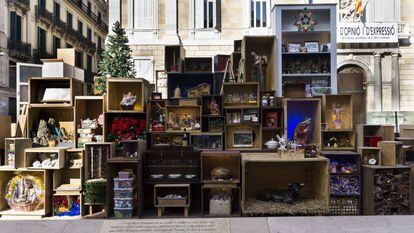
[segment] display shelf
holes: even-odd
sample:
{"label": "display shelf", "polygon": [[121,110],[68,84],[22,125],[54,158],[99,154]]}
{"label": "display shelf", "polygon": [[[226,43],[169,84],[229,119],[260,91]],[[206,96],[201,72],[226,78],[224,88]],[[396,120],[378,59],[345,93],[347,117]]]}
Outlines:
{"label": "display shelf", "polygon": [[356,137],[358,149],[360,147],[378,147],[377,143],[380,141],[393,141],[395,140],[394,131],[394,126],[392,125],[370,125],[358,124],[356,127]]}
{"label": "display shelf", "polygon": [[[204,95],[214,95],[215,85],[215,81],[214,74],[210,72],[176,73],[167,73],[167,98],[188,98],[188,90],[189,90],[203,84],[209,84],[210,86],[209,93]],[[179,94],[179,96],[174,95],[177,94]]]}
{"label": "display shelf", "polygon": [[148,131],[153,132],[161,132],[165,131],[166,117],[166,110],[167,100],[149,100],[148,103],[147,111],[148,127]]}
{"label": "display shelf", "polygon": [[[169,132],[184,132],[184,129],[187,129],[187,132],[201,132],[201,106],[184,106],[166,105],[166,122],[167,126],[166,131]],[[199,127],[197,128],[196,124],[199,124]]]}
{"label": "display shelf", "polygon": [[181,43],[178,45],[166,45],[164,49],[164,54],[165,54],[164,58],[165,70],[168,72],[182,72],[183,67],[183,63],[185,55],[185,51]]}
{"label": "display shelf", "polygon": [[227,126],[232,125],[261,125],[260,109],[258,107],[254,108],[238,108],[232,107],[234,108],[225,108],[226,124]]}
{"label": "display shelf", "polygon": [[151,148],[158,148],[179,147],[183,147],[183,141],[184,133],[182,132],[152,132],[148,134],[150,143],[148,147]]}
{"label": "display shelf", "polygon": [[184,72],[187,73],[196,73],[201,72],[199,73],[205,72],[209,73],[213,71],[212,57],[185,57],[184,60]]}
{"label": "display shelf", "polygon": [[223,99],[221,95],[212,95],[210,96],[203,96],[201,97],[202,115],[205,116],[207,115],[212,116],[219,116],[223,115]]}
{"label": "display shelf", "polygon": [[[321,146],[321,103],[320,99],[314,98],[306,98],[304,99],[284,99],[284,122],[285,120],[284,126],[286,130],[287,139],[289,140],[296,139],[297,144],[301,144],[300,141],[306,141],[307,144],[313,143]],[[305,133],[301,132],[298,126],[302,126],[307,132]],[[295,131],[298,130],[299,135],[294,139]],[[302,106],[308,106],[305,108]]]}
{"label": "display shelf", "polygon": [[[409,166],[371,166],[365,165],[363,168],[363,201],[363,215],[406,215],[411,213],[411,197],[412,193],[411,188],[411,175]],[[397,197],[392,194],[394,193],[399,193]]]}
{"label": "display shelf", "polygon": [[[189,184],[155,184],[154,187],[154,205],[158,210],[158,217],[161,217],[165,211],[165,208],[169,208],[184,207],[184,217],[189,217],[189,210],[191,203],[191,190]],[[170,194],[181,195],[181,198],[167,198],[166,195],[172,195]]]}
{"label": "display shelf", "polygon": [[41,218],[47,216],[52,210],[52,196],[53,194],[52,189],[51,170],[30,170],[22,169],[18,171],[12,171],[0,170],[0,190],[6,190],[6,187],[10,180],[17,175],[31,175],[39,178],[42,185],[43,196],[39,205],[34,210],[30,211],[25,211],[13,209],[9,206],[4,198],[4,193],[0,199],[0,216],[4,219],[14,219],[14,220],[30,216],[31,217]]}
{"label": "display shelf", "polygon": [[5,138],[4,141],[5,141],[4,158],[4,165],[0,166],[0,170],[5,169],[13,169],[24,168],[25,166],[24,160],[25,156],[25,152],[24,154],[25,149],[30,148],[32,147],[32,143],[31,139],[25,138]]}
{"label": "display shelf", "polygon": [[402,142],[394,141],[379,141],[378,144],[381,154],[381,165],[384,166],[390,166],[403,165],[405,161],[403,160],[405,160],[403,152],[403,146]]}
{"label": "display shelf", "polygon": [[70,169],[76,169],[83,168],[84,164],[84,148],[74,148],[72,149],[68,149],[66,150],[65,161],[65,167],[67,167]]}
{"label": "display shelf", "polygon": [[[139,78],[111,78],[107,80],[107,111],[109,112],[113,111],[117,112],[121,110],[128,112],[145,112],[146,104],[149,97],[149,83],[147,80]],[[132,109],[128,110],[121,108],[121,101],[124,95],[128,94],[130,92],[136,96],[136,101]]]}
{"label": "display shelf", "polygon": [[231,107],[241,108],[248,107],[259,107],[259,86],[257,82],[247,82],[245,83],[223,83],[223,91],[224,107],[228,108]]}
{"label": "display shelf", "polygon": [[84,167],[85,181],[99,179],[106,179],[107,160],[112,157],[115,153],[115,147],[114,143],[110,143],[106,142],[107,143],[87,143],[84,145],[85,149]]}
{"label": "display shelf", "polygon": [[[202,189],[202,213],[203,217],[239,217],[241,214],[240,202],[241,196],[241,192],[240,187],[234,184],[203,184]],[[224,197],[230,200],[223,201]],[[213,198],[217,195],[217,199]]]}
{"label": "display shelf", "polygon": [[85,91],[84,83],[74,78],[70,78],[66,77],[62,78],[53,78],[33,77],[29,79],[29,94],[28,92],[30,106],[33,107],[47,108],[50,107],[72,107],[74,103],[75,96],[79,96],[84,95]]}
{"label": "display shelf", "polygon": [[[242,167],[242,215],[253,216],[284,215],[323,215],[328,213],[329,209],[329,163],[328,159],[321,157],[313,158],[293,157],[289,156],[283,157],[275,156],[274,153],[242,153],[241,161]],[[267,202],[256,199],[258,195],[266,189],[285,190],[289,188],[288,184],[292,182],[296,182],[305,184],[300,191],[301,195],[300,199],[293,205],[276,202]],[[271,177],[279,177],[275,180]]]}
{"label": "display shelf", "polygon": [[351,150],[355,150],[355,135],[353,131],[350,131],[345,130],[341,131],[322,131],[322,150],[342,150],[346,151]]}
{"label": "display shelf", "polygon": [[135,177],[133,183],[134,190],[132,194],[133,201],[132,199],[133,206],[132,217],[141,217],[143,212],[143,202],[142,179],[142,159],[137,159],[135,160],[131,160],[123,162],[120,161],[108,160],[107,185],[107,201],[108,205],[107,212],[107,217],[112,218],[115,216],[115,211],[114,198],[116,197],[114,189],[115,188],[114,179],[118,177],[118,173],[122,170],[128,170],[132,171],[133,177]]}
{"label": "display shelf", "polygon": [[202,183],[210,183],[225,184],[227,183],[236,184],[240,183],[241,176],[240,175],[240,153],[237,151],[203,151],[201,154],[201,165]]}
{"label": "display shelf", "polygon": [[254,125],[248,124],[250,125],[244,124],[242,125],[238,124],[233,125],[226,125],[225,140],[226,147],[224,148],[227,150],[260,150],[262,145],[261,140],[261,125],[259,124]]}
{"label": "display shelf", "polygon": [[202,150],[200,151],[209,150],[223,150],[224,146],[223,145],[223,133],[207,133],[203,132],[201,133],[193,133],[190,135],[191,139],[191,145],[193,146],[194,150]]}
{"label": "display shelf", "polygon": [[[97,127],[91,128],[82,128],[82,120],[88,119],[97,121],[100,116],[104,114],[105,110],[104,96],[76,96],[75,99],[74,118],[74,122],[77,132],[75,139],[75,143],[76,147],[82,148],[85,142],[79,142],[83,140],[79,138],[81,137],[80,133],[84,133],[90,136],[100,136],[103,137],[103,126],[97,124]],[[96,137],[92,137],[90,142],[97,141]]]}
{"label": "display shelf", "polygon": [[[337,70],[336,31],[336,10],[337,8],[335,4],[279,4],[271,12],[273,23],[272,27],[278,39],[276,42],[276,87],[278,96],[286,96],[282,88],[285,83],[293,82],[295,83],[304,82],[312,87],[317,85],[312,84],[314,81],[322,78],[326,80],[324,86],[331,87],[333,95],[337,93],[337,76],[336,72],[330,72]],[[311,18],[317,22],[316,24],[311,26],[307,29],[302,29],[295,24],[299,14],[304,11],[313,13]],[[307,65],[310,60],[314,60],[312,67],[315,69],[311,72],[305,69],[301,73],[290,72],[289,74],[285,72],[288,67],[292,68],[294,64],[296,69],[302,69]],[[325,65],[324,72],[316,72],[316,67],[320,68]],[[316,42],[307,46],[305,46],[305,43]]]}
{"label": "display shelf", "polygon": [[214,72],[225,72],[226,67],[228,59],[230,59],[230,55],[224,55],[218,54],[213,57],[214,63]]}
{"label": "display shelf", "polygon": [[353,130],[353,104],[352,95],[323,95],[322,99],[323,107],[323,120],[326,124],[326,130]]}
{"label": "display shelf", "polygon": [[215,133],[223,133],[224,131],[225,121],[225,117],[221,115],[220,116],[210,115],[204,115],[206,116],[202,116],[202,132]]}
{"label": "display shelf", "polygon": [[[25,156],[24,163],[24,167],[28,169],[33,169],[37,170],[46,169],[60,169],[64,167],[65,165],[65,158],[66,150],[70,148],[66,147],[42,147],[40,148],[28,148],[24,150]],[[53,162],[52,156],[54,156],[56,161],[55,165],[53,167],[51,166],[43,166],[43,161],[47,159],[51,159]],[[37,161],[39,161],[39,167],[35,167],[33,164]]]}
{"label": "display shelf", "polygon": [[306,88],[307,84],[305,83],[284,83],[283,86],[282,90],[285,98],[295,99],[298,98],[303,98],[307,97]]}
{"label": "display shelf", "polygon": [[83,175],[83,168],[71,169],[67,167],[58,170],[54,170],[53,173],[53,190],[57,192],[79,191],[78,192],[82,191]]}

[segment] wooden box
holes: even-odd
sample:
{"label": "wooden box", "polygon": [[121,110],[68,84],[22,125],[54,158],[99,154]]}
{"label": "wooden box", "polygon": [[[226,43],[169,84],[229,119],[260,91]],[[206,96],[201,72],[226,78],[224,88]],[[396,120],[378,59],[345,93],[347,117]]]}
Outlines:
{"label": "wooden box", "polygon": [[378,144],[379,149],[380,147],[381,155],[381,165],[384,166],[391,166],[402,165],[404,164],[404,160],[403,147],[402,142],[396,141],[382,141],[378,142]]}
{"label": "wooden box", "polygon": [[353,130],[353,108],[352,95],[323,95],[323,119],[326,124],[326,130],[330,131],[331,130]]}
{"label": "wooden box", "polygon": [[188,57],[184,58],[185,65],[184,72],[207,72],[211,73],[213,71],[212,66],[212,58],[210,57]]}
{"label": "wooden box", "polygon": [[[221,95],[216,95],[214,96],[202,96],[201,100],[202,110],[202,114],[203,116],[207,115],[216,116],[223,115],[223,99]],[[217,108],[218,112],[211,112],[210,107],[210,103],[212,107],[214,105],[214,101],[217,105]]]}
{"label": "wooden box", "polygon": [[[309,130],[307,134],[307,143],[312,144],[312,143],[320,145],[321,143],[321,103],[320,99],[312,98],[307,98],[303,99],[284,99],[284,114],[285,114],[284,118],[285,122],[284,125],[286,130],[285,135],[287,135],[287,139],[290,140],[294,139],[295,131],[299,124],[309,124]],[[307,123],[310,118],[310,124]],[[300,144],[297,139],[296,140],[298,144]]]}
{"label": "wooden box", "polygon": [[240,108],[246,107],[259,106],[259,84],[256,82],[247,82],[243,83],[223,83],[223,97],[224,107],[242,107]]}
{"label": "wooden box", "polygon": [[114,190],[114,178],[118,178],[120,170],[128,169],[132,171],[134,177],[135,177],[133,186],[135,187],[133,195],[134,201],[133,200],[134,206],[132,216],[135,217],[141,217],[143,213],[143,202],[144,196],[143,198],[142,175],[142,160],[139,158],[133,158],[135,159],[124,160],[110,159],[108,160],[107,185],[107,201],[108,205],[107,216],[110,218],[114,216],[114,199],[115,195]]}
{"label": "wooden box", "polygon": [[[178,106],[170,105],[166,107],[166,118],[167,126],[166,131],[169,132],[182,131],[185,129],[189,132],[201,132],[201,106]],[[191,120],[194,126],[188,124],[189,120]],[[198,129],[195,125],[199,124]]]}
{"label": "wooden box", "polygon": [[53,173],[53,190],[59,192],[76,191],[80,192],[82,190],[83,178],[83,168],[70,168],[66,167],[59,170],[54,170]]}
{"label": "wooden box", "polygon": [[[25,166],[24,160],[25,156],[25,152],[24,154],[25,149],[33,147],[32,146],[32,140],[27,138],[5,138],[4,162],[4,166],[0,167],[0,169],[5,168],[5,169],[9,169],[11,168],[13,169],[24,168]],[[9,154],[13,154],[12,158],[15,157],[14,158],[14,164],[12,159],[9,161],[8,156]]]}
{"label": "wooden box", "polygon": [[283,95],[285,98],[289,98],[293,99],[298,98],[303,98],[307,97],[306,94],[306,83],[286,83],[284,84],[283,85]]}
{"label": "wooden box", "polygon": [[322,131],[322,150],[342,150],[344,151],[355,150],[355,135],[353,131],[333,131],[329,130],[327,131]]}
{"label": "wooden box", "polygon": [[[75,143],[76,147],[83,148],[84,142],[79,142],[80,132],[78,130],[82,128],[81,121],[88,119],[94,120],[94,119],[98,120],[99,117],[104,114],[105,110],[104,96],[76,96],[75,99],[74,117],[74,121],[77,132],[75,139]],[[96,129],[88,129],[84,131],[85,133],[103,137],[103,126],[99,125]],[[94,138],[92,141],[96,141]]]}
{"label": "wooden box", "polygon": [[[31,169],[39,170],[42,169],[60,169],[64,167],[65,165],[65,158],[66,150],[70,148],[64,147],[41,147],[39,148],[29,148],[24,150],[25,152],[25,158],[24,163],[26,168]],[[33,167],[33,163],[37,160],[39,160],[40,153],[41,154],[48,154],[46,155],[56,154],[57,156],[57,163],[55,167]]]}
{"label": "wooden box", "polygon": [[[34,170],[26,171],[28,170],[16,171],[8,171],[4,170],[0,172],[0,191],[1,189],[0,196],[0,214],[3,219],[9,219],[28,218],[26,217],[35,218],[41,218],[49,214],[52,210],[52,185],[51,174],[49,170]],[[5,193],[3,193],[3,190],[6,190],[6,187],[9,181],[18,174],[26,174],[35,176],[39,178],[42,183],[44,195],[43,202],[35,211],[17,211],[10,208],[5,199]]]}
{"label": "wooden box", "polygon": [[148,102],[147,115],[148,131],[153,132],[161,132],[165,131],[165,123],[166,125],[165,119],[166,115],[165,114],[166,108],[165,110],[166,104],[166,100],[150,100]]}
{"label": "wooden box", "polygon": [[362,165],[381,165],[381,152],[379,148],[375,147],[360,147],[359,149],[358,147],[358,152],[361,153],[361,161]]}
{"label": "wooden box", "polygon": [[219,55],[219,54],[214,56],[214,71],[217,72],[225,72],[226,67],[228,59],[230,59],[230,55]]}
{"label": "wooden box", "polygon": [[[202,189],[202,215],[205,217],[239,217],[241,213],[240,203],[241,195],[241,189],[235,184],[214,184],[211,183],[207,184],[203,184]],[[225,194],[232,198],[231,199],[230,205],[228,213],[224,214],[224,212],[223,208],[229,208],[223,206],[223,203],[216,207],[214,207],[218,209],[216,210],[209,209],[211,205],[210,200],[215,194],[224,195],[220,193],[225,193]],[[213,212],[220,212],[222,213],[212,213]],[[222,198],[220,202],[223,202]]]}
{"label": "wooden box", "polygon": [[208,150],[223,150],[223,134],[221,133],[207,133],[203,132],[201,133],[192,133],[191,136],[191,146],[192,144],[194,150],[199,150],[203,151]]}
{"label": "wooden box", "polygon": [[[240,183],[240,153],[237,151],[204,151],[201,153],[201,157],[202,183],[233,183],[237,184]],[[230,170],[230,176],[226,179],[214,179],[211,174],[212,170],[219,167],[222,167]]]}
{"label": "wooden box", "polygon": [[[147,80],[139,78],[112,78],[107,80],[107,112],[117,112],[121,111],[126,112],[130,111],[135,112],[145,112],[146,103],[149,98],[149,83]],[[134,107],[133,105],[133,110],[123,110],[120,104],[124,94],[128,94],[130,92],[137,97],[136,101]]]}
{"label": "wooden box", "polygon": [[[184,216],[188,218],[188,213],[191,202],[191,195],[190,184],[155,184],[154,187],[154,207],[158,207],[158,217],[162,217],[163,209],[167,207],[184,207]],[[169,199],[163,198],[169,194],[179,194],[183,197],[179,199]]]}
{"label": "wooden box", "polygon": [[[35,77],[29,79],[29,102],[31,107],[70,107],[74,105],[75,96],[84,95],[84,90],[85,90],[83,82],[73,78],[45,78]],[[69,89],[70,96],[68,100],[58,100],[46,102],[42,100],[44,96],[45,92],[47,88],[62,88]]]}
{"label": "wooden box", "polygon": [[[328,213],[329,209],[329,160],[323,157],[309,158],[285,156],[281,157],[271,153],[242,153],[241,163],[242,165],[242,211],[243,215],[255,216],[282,215],[323,215]],[[264,202],[255,198],[266,189],[286,190],[291,182],[303,183],[304,185],[300,191],[302,196],[297,203],[293,205],[276,202]]]}
{"label": "wooden box", "polygon": [[[0,150],[5,150],[8,148],[3,147],[5,144],[5,138],[16,137],[20,136],[25,135],[22,131],[22,134],[18,133],[19,130],[20,132],[20,127],[25,127],[23,126],[18,127],[16,124],[16,129],[17,127],[19,128],[18,130],[11,127],[12,122],[11,120],[11,116],[5,115],[0,115],[0,122],[2,122],[3,123],[1,128],[0,129]],[[16,121],[19,122],[19,119]],[[19,116],[21,114],[20,112]]]}
{"label": "wooden box", "polygon": [[[411,214],[411,208],[410,208],[412,192],[411,187],[411,167],[407,166],[371,166],[365,165],[363,168],[363,183],[363,215],[406,215]],[[397,195],[397,198],[392,196]],[[384,179],[385,177],[389,178]]]}
{"label": "wooden box", "polygon": [[[242,69],[242,67],[240,67],[240,63],[242,58],[241,57],[241,52],[233,52],[231,55],[231,59],[233,72],[235,76],[236,81],[238,81],[238,76],[240,72],[239,69]],[[226,79],[227,82],[229,78],[229,76],[228,75]]]}
{"label": "wooden box", "polygon": [[165,55],[164,59],[165,69],[168,72],[182,72],[183,65],[183,61],[185,56],[185,51],[182,45],[181,44],[179,45],[166,45],[165,48]]}
{"label": "wooden box", "polygon": [[[84,215],[83,210],[83,201],[82,194],[78,192],[64,192],[62,193],[57,193],[53,195],[53,216],[62,217],[68,215],[62,214],[59,210],[59,204],[63,202],[64,202],[65,198],[68,203],[69,201],[69,197],[73,203],[70,218],[75,218],[80,217]],[[75,213],[79,213],[76,216]]]}
{"label": "wooden box", "polygon": [[[181,73],[177,73],[173,72],[167,74],[167,98],[187,98],[188,90],[195,88],[198,86],[202,87],[207,85],[205,84],[210,84],[209,91],[208,88],[204,88],[203,95],[213,95],[215,94],[214,90],[216,89],[215,76],[212,72]],[[181,91],[178,94],[178,89]]]}
{"label": "wooden box", "polygon": [[[33,137],[30,133],[34,130],[34,126],[38,125],[41,119],[45,120],[47,122],[49,118],[53,118],[59,124],[61,128],[63,127],[69,135],[75,135],[74,115],[74,111],[73,107],[62,108],[60,107],[41,108],[35,107],[31,107],[28,109],[27,132],[27,137]],[[65,142],[59,142],[57,146],[71,147],[73,146],[74,138],[70,136],[71,141]]]}
{"label": "wooden box", "polygon": [[65,163],[65,167],[67,167],[73,169],[79,168],[83,168],[84,164],[84,148],[75,148],[73,149],[68,149],[66,150]]}
{"label": "wooden box", "polygon": [[399,124],[400,135],[398,135],[402,138],[414,138],[414,124],[402,124],[400,126]]}
{"label": "wooden box", "polygon": [[184,134],[181,132],[152,132],[148,135],[150,139],[150,148],[162,147],[179,146],[183,146],[183,138]]}
{"label": "wooden box", "polygon": [[394,132],[394,126],[390,125],[370,125],[358,124],[356,127],[356,135],[357,147],[377,147],[377,142],[382,141],[395,141]]}
{"label": "wooden box", "polygon": [[87,143],[84,145],[85,149],[84,166],[85,181],[96,179],[106,179],[107,160],[112,157],[115,153],[115,147],[114,143],[107,142],[105,143]]}
{"label": "wooden box", "polygon": [[[245,124],[239,125],[240,124],[235,124],[233,125],[226,125],[225,139],[226,149],[227,150],[260,150],[262,145],[261,138],[261,128],[260,124],[255,124],[249,125]],[[243,146],[238,143],[237,134],[241,134],[239,133],[245,134],[250,133],[251,135],[250,139],[248,139],[249,143],[244,145]],[[235,134],[236,136],[236,143],[235,140]]]}
{"label": "wooden box", "polygon": [[253,69],[254,59],[251,53],[254,52],[259,56],[267,56],[267,64],[265,82],[266,90],[276,90],[276,79],[275,81],[276,73],[275,61],[276,57],[274,52],[275,50],[275,36],[244,36],[241,47],[242,57],[244,60],[243,68],[244,82],[253,82],[259,80],[253,80]]}

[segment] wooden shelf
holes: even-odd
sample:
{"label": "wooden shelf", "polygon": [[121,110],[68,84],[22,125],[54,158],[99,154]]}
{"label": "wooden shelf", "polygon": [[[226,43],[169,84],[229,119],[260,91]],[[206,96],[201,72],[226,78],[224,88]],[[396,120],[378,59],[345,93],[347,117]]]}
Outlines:
{"label": "wooden shelf", "polygon": [[282,55],[305,55],[303,56],[310,55],[318,55],[325,54],[329,55],[332,53],[330,52],[282,52]]}
{"label": "wooden shelf", "polygon": [[282,74],[282,77],[329,77],[332,75],[329,73],[296,73],[298,74],[294,73],[296,74]]}

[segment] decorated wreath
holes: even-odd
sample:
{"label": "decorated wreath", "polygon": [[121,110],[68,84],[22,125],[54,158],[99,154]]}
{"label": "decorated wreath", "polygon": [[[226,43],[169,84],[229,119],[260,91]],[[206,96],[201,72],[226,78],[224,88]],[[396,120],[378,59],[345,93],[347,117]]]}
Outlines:
{"label": "decorated wreath", "polygon": [[10,208],[16,211],[25,211],[23,212],[36,211],[44,202],[44,190],[43,179],[40,178],[34,175],[26,174],[18,174],[11,179],[8,183],[6,187],[6,193],[5,198]]}
{"label": "decorated wreath", "polygon": [[306,32],[309,31],[313,31],[314,27],[314,25],[317,25],[317,21],[313,18],[313,14],[312,11],[311,11],[306,8],[305,8],[301,11],[300,11],[294,24],[298,29],[298,31]]}

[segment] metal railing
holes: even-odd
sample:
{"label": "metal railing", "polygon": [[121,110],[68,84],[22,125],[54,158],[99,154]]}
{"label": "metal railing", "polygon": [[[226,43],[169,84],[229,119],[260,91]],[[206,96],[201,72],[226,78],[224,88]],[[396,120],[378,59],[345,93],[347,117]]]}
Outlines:
{"label": "metal railing", "polygon": [[49,59],[54,58],[53,54],[47,52],[43,49],[33,49],[33,57],[36,62],[40,62],[41,59]]}
{"label": "metal railing", "polygon": [[81,1],[83,0],[69,0],[69,2],[71,2],[79,8],[85,15],[89,17],[95,22],[97,26],[101,28],[103,31],[108,32],[108,25],[94,13],[93,14],[92,10],[88,9],[87,5],[86,5]]}
{"label": "metal railing", "polygon": [[36,6],[35,13],[36,11],[36,17],[42,19],[47,22],[51,24],[54,22],[54,18],[53,13],[47,10],[46,8],[42,7]]}
{"label": "metal railing", "polygon": [[29,59],[31,56],[31,44],[29,43],[23,42],[23,41],[10,38],[8,38],[8,42],[7,46],[9,51],[9,55],[13,57],[18,56],[22,58]]}

